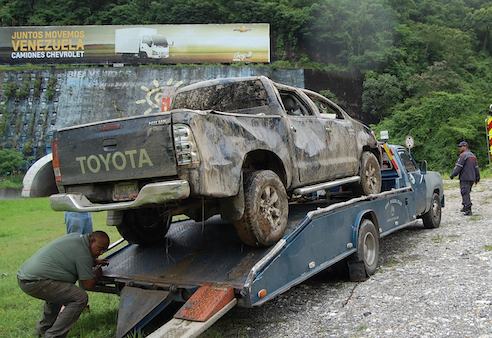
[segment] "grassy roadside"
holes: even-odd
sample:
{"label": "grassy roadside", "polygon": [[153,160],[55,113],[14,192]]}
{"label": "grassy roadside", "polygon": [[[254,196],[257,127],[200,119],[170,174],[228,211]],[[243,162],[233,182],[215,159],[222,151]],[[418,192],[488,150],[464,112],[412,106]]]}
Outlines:
{"label": "grassy roadside", "polygon": [[[21,264],[37,250],[50,241],[65,234],[65,227],[63,221],[63,213],[51,211],[47,198],[34,198],[30,199],[0,200],[0,245],[1,249],[0,270],[0,337],[33,337],[35,325],[40,316],[43,302],[26,295],[19,289],[16,279],[16,273]],[[89,292],[91,313],[84,313],[71,331],[69,337],[113,337],[115,333],[118,304],[119,300],[117,296]],[[105,226],[105,213],[94,213],[94,230],[100,229],[108,232],[112,241],[116,240],[120,237],[115,228]]]}

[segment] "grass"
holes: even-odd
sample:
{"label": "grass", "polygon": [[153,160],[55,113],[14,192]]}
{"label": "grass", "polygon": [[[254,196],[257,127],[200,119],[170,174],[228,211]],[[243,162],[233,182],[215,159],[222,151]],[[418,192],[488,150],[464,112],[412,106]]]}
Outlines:
{"label": "grass", "polygon": [[492,178],[492,165],[489,164],[483,168],[481,168],[480,173],[481,178]]}
{"label": "grass", "polygon": [[[17,285],[16,272],[23,262],[36,251],[50,241],[65,234],[65,226],[63,222],[63,213],[51,211],[47,198],[34,198],[30,199],[0,200],[0,247],[2,247],[0,265],[0,337],[33,337],[35,325],[40,316],[43,302],[24,294]],[[117,312],[119,301],[118,296],[89,292],[91,312],[83,314],[70,332],[69,337],[98,337],[114,337],[116,326]],[[115,228],[105,226],[105,213],[94,213],[93,217],[95,230],[103,230],[109,233],[112,242],[120,238]]]}
{"label": "grass", "polygon": [[485,251],[492,251],[492,245],[485,245],[484,248]]}

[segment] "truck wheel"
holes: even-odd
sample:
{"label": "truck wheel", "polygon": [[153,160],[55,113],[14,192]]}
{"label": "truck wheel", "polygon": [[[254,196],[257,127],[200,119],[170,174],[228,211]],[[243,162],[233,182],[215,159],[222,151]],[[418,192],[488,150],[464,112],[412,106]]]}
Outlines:
{"label": "truck wheel", "polygon": [[357,251],[352,258],[352,262],[363,264],[363,267],[367,276],[374,274],[378,266],[379,254],[379,235],[377,230],[373,222],[368,219],[364,219],[359,227],[359,231],[357,245]]}
{"label": "truck wheel", "polygon": [[252,246],[269,246],[277,242],[283,235],[287,226],[288,210],[288,200],[285,188],[280,179],[273,171],[267,170],[257,171],[245,175],[244,191],[245,205],[245,209],[242,218],[234,223],[237,233],[243,243]]}
{"label": "truck wheel", "polygon": [[122,222],[117,227],[118,230],[122,237],[132,244],[147,245],[162,243],[169,228],[170,220],[171,216],[160,208],[146,208],[144,209],[134,209],[124,211]]}
{"label": "truck wheel", "polygon": [[366,151],[362,154],[361,162],[360,177],[361,177],[360,186],[361,192],[365,195],[376,194],[381,192],[381,171],[380,167],[379,162],[375,155],[370,152]]}
{"label": "truck wheel", "polygon": [[438,193],[434,193],[432,199],[430,208],[422,217],[424,227],[428,229],[437,228],[440,226],[441,218],[441,204],[439,199],[439,195]]}

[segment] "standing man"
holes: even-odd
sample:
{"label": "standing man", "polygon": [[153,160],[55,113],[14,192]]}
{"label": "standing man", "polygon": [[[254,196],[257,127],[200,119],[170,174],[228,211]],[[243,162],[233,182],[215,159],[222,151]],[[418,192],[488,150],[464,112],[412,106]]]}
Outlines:
{"label": "standing man", "polygon": [[477,184],[480,180],[480,174],[476,156],[469,150],[467,141],[461,141],[458,145],[460,154],[453,171],[450,176],[451,179],[459,175],[460,183],[460,190],[462,197],[463,208],[459,211],[464,212],[464,215],[468,216],[472,215],[471,205],[472,206],[470,194],[473,183]]}
{"label": "standing man", "polygon": [[[84,235],[76,233],[69,234],[55,240],[39,250],[23,264],[17,274],[19,287],[27,294],[38,299],[45,300],[43,318],[38,322],[36,330],[39,337],[66,337],[69,331],[87,305],[88,297],[86,290],[92,290],[101,274],[101,265],[107,265],[107,261],[96,259],[109,247],[109,237],[104,231],[97,231]],[[78,280],[83,289],[73,284]],[[59,312],[63,304],[64,310]]]}

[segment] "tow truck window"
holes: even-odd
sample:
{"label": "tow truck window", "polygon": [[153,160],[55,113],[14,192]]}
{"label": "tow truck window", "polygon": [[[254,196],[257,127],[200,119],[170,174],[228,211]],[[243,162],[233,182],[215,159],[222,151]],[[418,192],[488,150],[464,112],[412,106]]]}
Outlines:
{"label": "tow truck window", "polygon": [[[268,106],[268,96],[262,83],[260,80],[253,80],[251,81],[243,81],[224,83],[194,89],[178,93],[175,97],[172,104],[172,109],[210,110],[225,112],[235,112],[248,113],[247,109],[259,107]],[[257,113],[257,110],[252,110],[251,113]]]}
{"label": "tow truck window", "polygon": [[406,168],[407,172],[413,172],[417,171],[417,167],[416,164],[413,159],[407,151],[403,150],[399,150],[398,152],[403,163]]}

